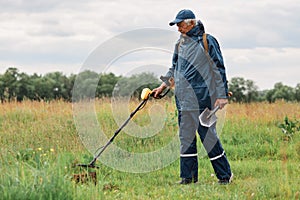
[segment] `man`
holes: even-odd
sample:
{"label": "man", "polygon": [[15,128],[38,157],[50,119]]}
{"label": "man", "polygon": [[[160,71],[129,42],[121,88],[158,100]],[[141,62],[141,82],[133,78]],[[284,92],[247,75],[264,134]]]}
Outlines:
{"label": "man", "polygon": [[[179,39],[175,46],[172,66],[169,70],[166,76],[175,82],[175,92],[176,106],[178,110],[178,117],[180,144],[180,175],[181,179],[180,184],[185,184],[196,183],[198,180],[198,164],[196,142],[196,131],[199,133],[201,141],[207,152],[212,165],[220,184],[227,184],[231,182],[232,176],[231,169],[224,150],[217,135],[215,124],[209,128],[200,125],[198,116],[207,107],[211,109],[218,105],[221,110],[228,102],[228,93],[225,69],[222,56],[218,42],[213,36],[207,35],[206,41],[203,39],[204,29],[203,25],[200,21],[196,21],[194,13],[190,10],[181,10],[173,21],[169,23],[170,26],[177,25],[178,30],[181,34]],[[167,87],[168,83],[164,81],[159,87],[152,90],[155,98]],[[207,54],[205,50],[205,41],[208,45]]]}

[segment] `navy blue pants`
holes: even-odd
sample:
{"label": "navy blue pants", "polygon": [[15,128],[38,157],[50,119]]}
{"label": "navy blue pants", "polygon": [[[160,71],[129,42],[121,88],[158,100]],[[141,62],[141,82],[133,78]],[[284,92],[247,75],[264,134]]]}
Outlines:
{"label": "navy blue pants", "polygon": [[219,180],[231,178],[231,169],[224,150],[221,144],[216,132],[216,128],[215,124],[209,128],[200,125],[199,118],[198,118],[201,111],[179,111],[178,116],[179,129],[180,145],[180,178],[198,178],[198,162],[196,140],[196,130],[200,136],[201,141],[210,159],[213,168],[216,175]]}

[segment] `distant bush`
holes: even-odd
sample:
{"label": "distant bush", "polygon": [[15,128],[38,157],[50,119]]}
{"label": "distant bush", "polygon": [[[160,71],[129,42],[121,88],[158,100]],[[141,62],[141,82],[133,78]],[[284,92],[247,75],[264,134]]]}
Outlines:
{"label": "distant bush", "polygon": [[284,133],[288,140],[291,139],[294,134],[300,131],[300,122],[296,120],[291,120],[286,116],[284,119],[283,123],[278,124],[278,127],[281,128],[282,132]]}

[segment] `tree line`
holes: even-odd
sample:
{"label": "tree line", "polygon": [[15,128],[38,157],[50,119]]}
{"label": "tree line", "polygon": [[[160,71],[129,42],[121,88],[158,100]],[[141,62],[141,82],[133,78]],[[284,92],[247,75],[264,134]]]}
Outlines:
{"label": "tree line", "polygon": [[[67,76],[60,72],[54,72],[43,75],[39,75],[35,73],[32,76],[20,71],[16,68],[8,68],[4,74],[0,74],[0,101],[3,102],[28,100],[47,101],[61,99],[67,101],[76,100],[86,98],[99,98],[115,96],[131,96],[138,97],[142,89],[146,87],[153,88],[159,86],[161,81],[152,73],[142,73],[128,77],[118,76],[112,73],[102,74],[87,70],[76,75],[74,74]],[[233,94],[230,101],[243,103],[247,103],[263,101],[267,101],[271,103],[281,99],[288,101],[295,101],[300,102],[300,82],[295,88],[285,85],[280,82],[276,83],[272,89],[260,91],[253,81],[245,79],[241,77],[234,77],[228,83],[229,89]]]}
{"label": "tree line", "polygon": [[74,74],[67,76],[60,72],[54,72],[43,75],[39,75],[35,73],[33,75],[29,75],[23,72],[21,74],[17,68],[8,68],[4,74],[0,74],[0,101],[4,102],[30,100],[42,101],[61,100],[69,101],[87,98],[96,98],[111,97],[112,95],[119,96],[129,96],[127,95],[139,96],[140,91],[145,87],[154,88],[158,86],[160,82],[154,74],[150,73],[144,73],[127,77],[117,76],[113,73],[103,74],[99,74],[93,71],[86,70],[76,75]]}
{"label": "tree line", "polygon": [[239,77],[233,77],[228,84],[229,88],[230,89],[228,90],[233,92],[232,101],[237,102],[249,103],[254,102],[259,102],[266,101],[270,103],[272,103],[276,101],[277,100],[282,100],[294,102],[300,102],[300,83],[297,84],[295,88],[285,85],[281,82],[275,83],[272,89],[262,90],[263,91],[258,90],[258,88],[252,80],[247,80],[243,78]]}

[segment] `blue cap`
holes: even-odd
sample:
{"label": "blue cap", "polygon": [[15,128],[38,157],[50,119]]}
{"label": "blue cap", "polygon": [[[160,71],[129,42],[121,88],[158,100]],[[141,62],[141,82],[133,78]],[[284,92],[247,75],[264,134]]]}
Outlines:
{"label": "blue cap", "polygon": [[168,24],[170,25],[171,26],[172,26],[176,24],[181,22],[186,19],[195,19],[195,15],[194,14],[191,10],[186,9],[179,11],[179,12],[176,16],[175,20],[174,20]]}

